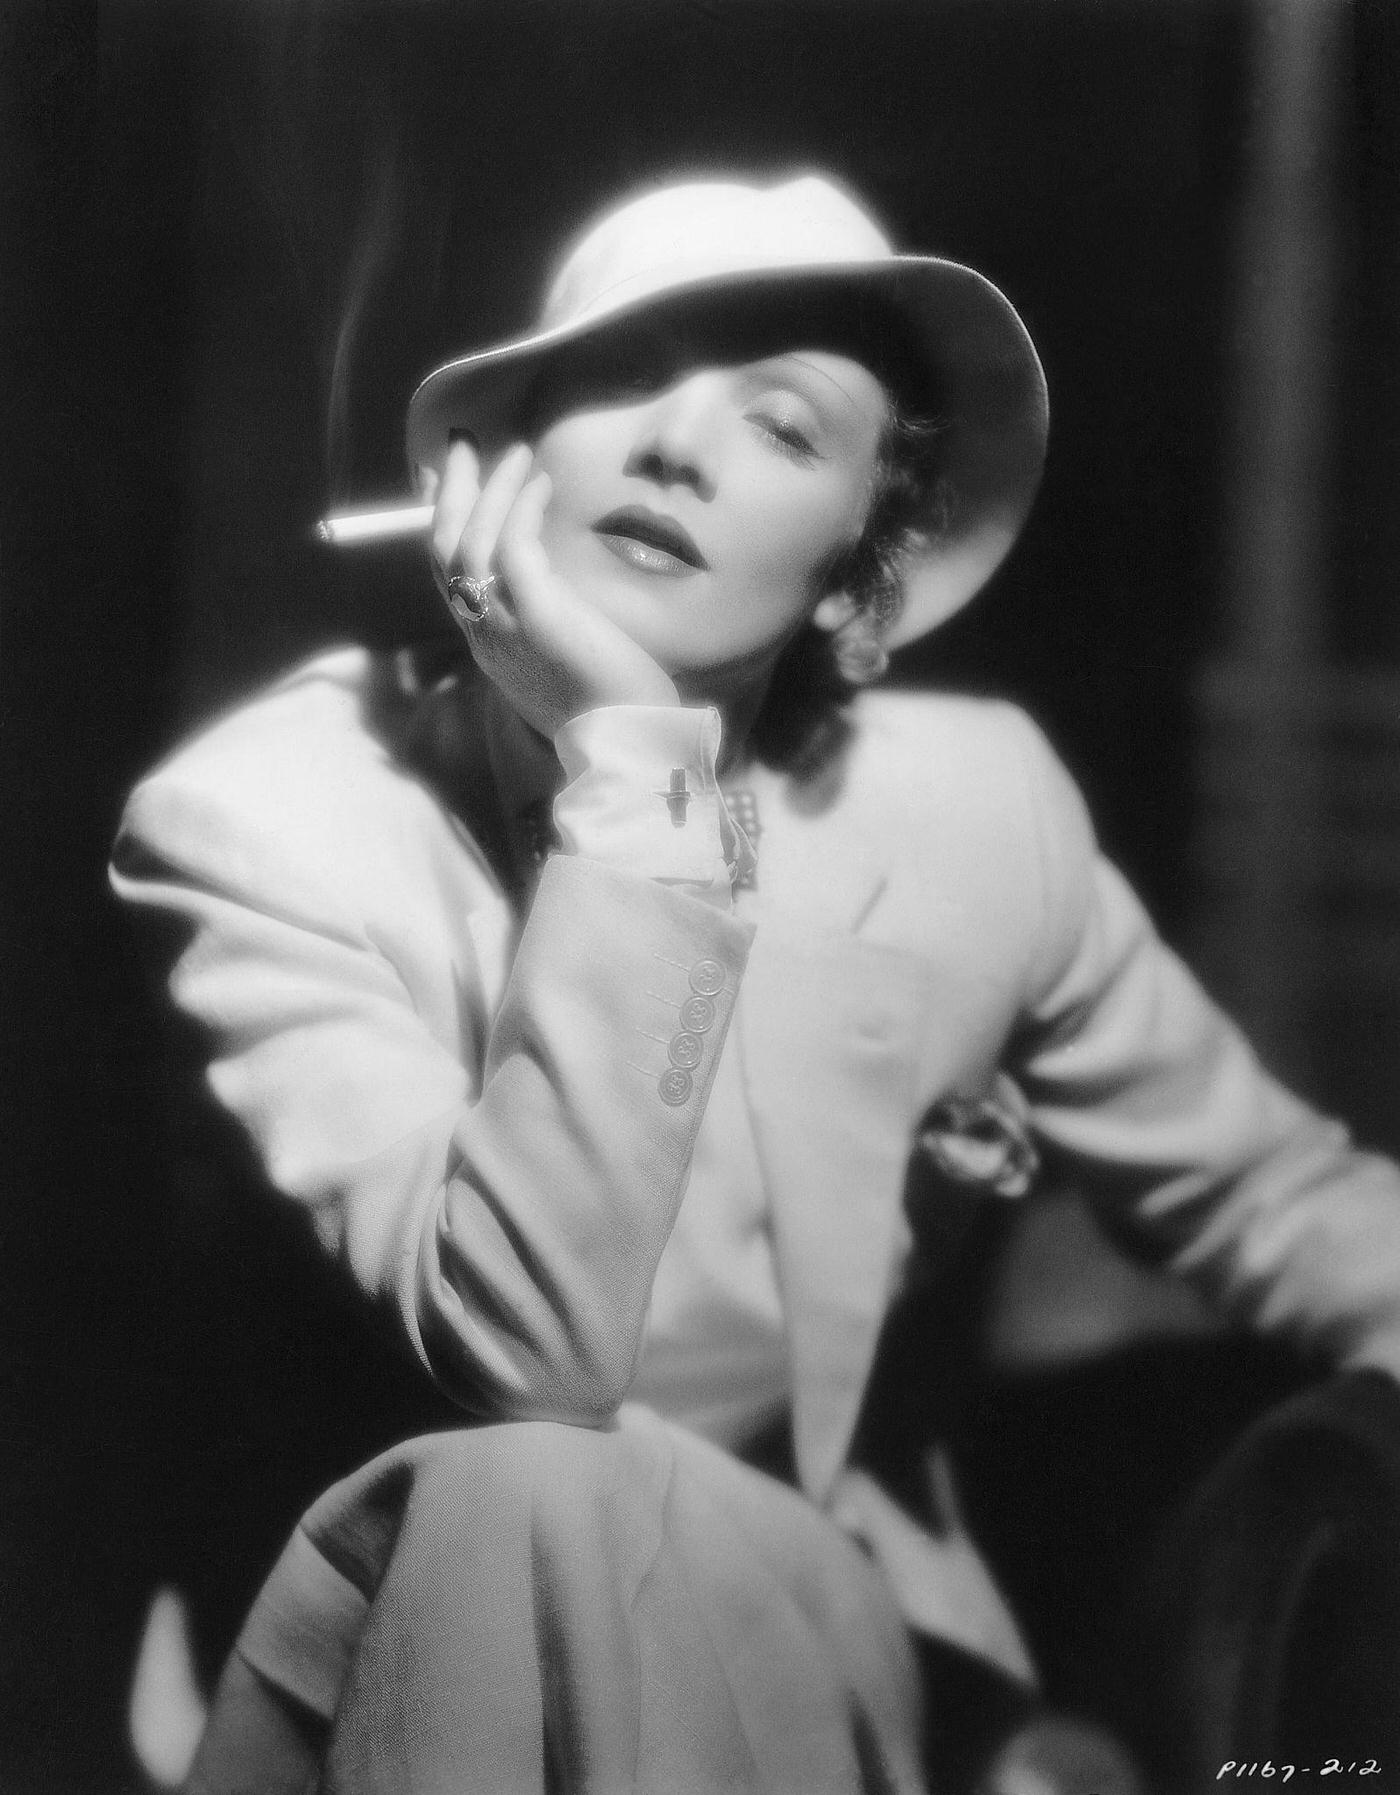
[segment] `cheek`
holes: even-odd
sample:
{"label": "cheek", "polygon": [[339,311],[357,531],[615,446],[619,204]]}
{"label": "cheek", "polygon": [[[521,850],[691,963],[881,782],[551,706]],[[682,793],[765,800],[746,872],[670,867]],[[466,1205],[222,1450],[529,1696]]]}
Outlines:
{"label": "cheek", "polygon": [[789,504],[754,507],[749,530],[755,575],[768,583],[814,599],[824,592],[833,563],[858,539],[862,507],[852,503],[848,489],[843,484],[833,491],[825,487],[804,492]]}
{"label": "cheek", "polygon": [[534,445],[534,468],[549,474],[553,493],[550,506],[566,513],[573,511],[587,512],[591,503],[592,488],[606,468],[616,465],[616,449],[605,426],[580,420],[569,420],[552,427],[539,437]]}
{"label": "cheek", "polygon": [[566,571],[580,536],[589,532],[592,521],[608,508],[602,488],[602,472],[608,465],[606,444],[579,439],[578,433],[555,430],[540,438],[535,447],[535,469],[549,475],[552,492],[541,525],[541,541],[547,553],[558,561],[561,571]]}

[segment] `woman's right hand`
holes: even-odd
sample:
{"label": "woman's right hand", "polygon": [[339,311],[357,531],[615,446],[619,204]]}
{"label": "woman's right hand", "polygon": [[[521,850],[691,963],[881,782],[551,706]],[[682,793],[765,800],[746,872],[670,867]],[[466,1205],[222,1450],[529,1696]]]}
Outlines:
{"label": "woman's right hand", "polygon": [[547,474],[534,471],[531,450],[523,442],[509,449],[482,484],[477,453],[465,440],[451,444],[440,480],[434,470],[422,471],[424,497],[436,506],[431,545],[439,588],[445,592],[448,573],[460,569],[476,581],[493,575],[485,618],[475,622],[452,608],[477,663],[530,726],[551,739],[564,723],[589,710],[619,704],[676,706],[679,702],[676,687],[663,668],[619,627],[583,601],[553,570],[541,540],[541,526],[551,490]]}

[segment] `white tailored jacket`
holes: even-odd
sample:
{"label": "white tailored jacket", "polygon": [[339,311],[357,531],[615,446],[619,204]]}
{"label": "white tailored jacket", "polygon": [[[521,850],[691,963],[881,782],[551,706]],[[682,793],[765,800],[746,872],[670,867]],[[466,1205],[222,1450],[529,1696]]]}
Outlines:
{"label": "white tailored jacket", "polygon": [[[689,1154],[719,1052],[736,1052],[771,1211],[788,1340],[797,1468],[810,1496],[827,1503],[837,1486],[907,1233],[899,1224],[906,1165],[919,1120],[939,1098],[983,1094],[1001,1070],[1021,1088],[1034,1140],[1063,1157],[1114,1222],[1235,1317],[1334,1363],[1400,1369],[1400,1174],[1281,1089],[1158,937],[1121,877],[1098,855],[1080,796],[1034,726],[1011,705],[936,695],[863,694],[845,760],[818,786],[759,769],[751,775],[763,823],[758,890],[741,917],[676,887],[564,852],[550,856],[523,927],[490,856],[490,798],[427,696],[393,686],[387,658],[348,648],[320,656],[177,752],[133,794],[113,860],[118,893],[183,929],[170,983],[175,1002],[209,1031],[213,1090],[253,1136],[273,1184],[311,1209],[322,1238],[366,1289],[393,1302],[425,1363],[473,1416],[603,1419],[627,1396],[656,1266],[685,1188]],[[714,1007],[700,1063],[672,1083],[663,1038],[698,992]]]}

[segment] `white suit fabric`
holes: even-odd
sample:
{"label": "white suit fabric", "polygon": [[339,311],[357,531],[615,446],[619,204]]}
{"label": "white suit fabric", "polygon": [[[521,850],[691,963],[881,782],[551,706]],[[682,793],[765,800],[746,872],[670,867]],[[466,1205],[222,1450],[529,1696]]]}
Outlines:
{"label": "white suit fabric", "polygon": [[[901,1206],[911,1142],[931,1105],[982,1096],[1009,1075],[1041,1152],[1067,1160],[1112,1224],[1238,1319],[1332,1363],[1400,1370],[1400,1175],[1280,1088],[1156,934],[1124,881],[1098,854],[1080,796],[1032,723],[1012,706],[960,697],[866,693],[856,703],[848,749],[820,780],[804,782],[759,766],[745,774],[763,819],[757,890],[730,903],[721,860],[669,865],[632,840],[612,859],[577,851],[629,815],[624,786],[663,792],[682,740],[689,789],[711,802],[714,746],[702,712],[689,712],[655,767],[625,719],[591,723],[561,748],[585,822],[548,861],[523,921],[491,845],[504,828],[464,685],[423,691],[384,658],[351,648],[317,658],[176,754],[133,795],[113,864],[121,895],[183,928],[170,986],[175,1002],[209,1031],[213,1091],[251,1133],[273,1184],[309,1209],[322,1239],[364,1289],[394,1305],[421,1359],[474,1419],[605,1424],[632,1388],[655,1273],[673,1227],[720,1055],[736,1075],[768,1210],[782,1313],[796,1465],[805,1496],[859,1527],[861,1487],[843,1471],[882,1319],[901,1281],[914,1234]],[[909,1618],[937,1631],[939,1601],[926,1586],[894,1591]],[[950,1634],[997,1657],[993,1635],[962,1615]],[[667,1045],[678,1029],[700,1041],[699,1057],[674,1066]],[[683,1029],[683,1006],[699,995],[713,1013],[700,1034]]]}

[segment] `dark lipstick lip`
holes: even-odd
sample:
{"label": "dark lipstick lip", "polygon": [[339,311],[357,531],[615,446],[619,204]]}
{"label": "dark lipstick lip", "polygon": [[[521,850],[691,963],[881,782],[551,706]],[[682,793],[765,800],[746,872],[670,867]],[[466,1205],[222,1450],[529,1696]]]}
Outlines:
{"label": "dark lipstick lip", "polygon": [[629,537],[670,554],[698,570],[707,570],[709,564],[687,532],[673,519],[640,506],[630,506],[616,509],[597,521],[593,527],[595,533]]}

